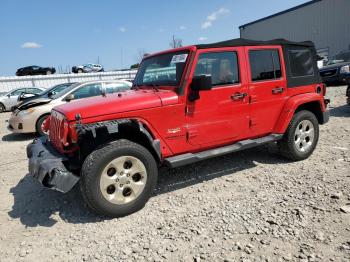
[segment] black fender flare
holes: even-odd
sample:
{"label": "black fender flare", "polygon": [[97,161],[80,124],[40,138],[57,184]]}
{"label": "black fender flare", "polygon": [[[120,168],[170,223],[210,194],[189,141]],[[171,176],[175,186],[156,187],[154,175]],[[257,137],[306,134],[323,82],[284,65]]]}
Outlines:
{"label": "black fender flare", "polygon": [[127,124],[131,124],[138,128],[139,131],[144,134],[157,156],[160,161],[161,157],[161,149],[160,140],[154,138],[149,130],[145,126],[142,122],[136,119],[122,119],[110,120],[92,123],[86,124],[81,124],[79,117],[76,124],[76,130],[79,137],[84,135],[90,132],[94,138],[96,138],[98,129],[105,129],[110,134],[114,134],[119,132],[120,125]]}

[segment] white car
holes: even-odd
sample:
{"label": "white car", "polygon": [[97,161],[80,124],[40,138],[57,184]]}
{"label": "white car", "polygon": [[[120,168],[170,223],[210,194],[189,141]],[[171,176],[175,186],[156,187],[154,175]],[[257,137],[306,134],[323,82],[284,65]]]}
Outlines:
{"label": "white car", "polygon": [[90,64],[86,64],[77,66],[73,66],[72,68],[72,72],[75,73],[84,73],[99,72],[103,72],[104,70],[103,66],[99,64],[95,64],[89,63]]}
{"label": "white car", "polygon": [[24,88],[18,88],[11,91],[0,96],[0,113],[2,112],[9,111],[14,106],[18,103],[18,97],[23,93],[22,97],[27,98],[25,97],[30,97],[38,94],[44,91],[45,90],[44,88],[34,87],[26,87]]}
{"label": "white car", "polygon": [[45,134],[44,128],[46,119],[50,116],[51,111],[53,107],[72,101],[97,96],[107,95],[131,89],[132,83],[127,81],[105,80],[101,80],[99,81],[92,81],[74,84],[60,92],[51,96],[48,98],[38,98],[22,104],[13,112],[9,120],[8,129],[14,133],[36,133],[40,136]]}

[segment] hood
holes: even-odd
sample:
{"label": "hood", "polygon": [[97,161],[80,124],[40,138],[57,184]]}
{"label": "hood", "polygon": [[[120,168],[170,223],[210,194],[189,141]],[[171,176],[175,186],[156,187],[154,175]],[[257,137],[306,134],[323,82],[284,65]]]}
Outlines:
{"label": "hood", "polygon": [[174,91],[168,90],[161,90],[157,91],[150,89],[141,89],[137,90],[130,90],[113,94],[108,94],[105,96],[101,96],[72,101],[54,108],[54,110],[58,111],[64,114],[69,121],[75,120],[75,115],[79,113],[82,119],[101,116],[133,111],[158,107],[165,105],[171,105],[178,102],[178,96]]}
{"label": "hood", "polygon": [[42,97],[34,99],[33,99],[29,101],[22,103],[16,106],[17,109],[22,110],[26,110],[26,109],[50,103],[52,100],[48,98]]}
{"label": "hood", "polygon": [[350,62],[341,62],[343,63],[339,63],[325,66],[318,70],[321,72],[326,70],[339,68],[346,65],[350,65]]}

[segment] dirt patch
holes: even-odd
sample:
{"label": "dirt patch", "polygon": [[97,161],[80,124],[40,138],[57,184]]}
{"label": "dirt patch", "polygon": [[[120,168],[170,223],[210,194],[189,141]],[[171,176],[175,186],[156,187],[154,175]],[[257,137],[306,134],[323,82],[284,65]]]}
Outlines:
{"label": "dirt patch", "polygon": [[33,135],[14,135],[7,132],[5,120],[9,117],[9,113],[0,114],[0,261],[98,261],[284,261],[350,261],[350,107],[345,104],[345,87],[330,87],[327,94],[331,99],[330,123],[320,127],[320,141],[313,155],[305,161],[293,163],[280,157],[274,144],[220,157],[196,164],[171,170],[161,169],[158,186],[146,207],[137,213],[121,219],[108,219],[96,216],[87,209],[77,188],[65,195],[43,188],[27,175],[26,145],[33,139]]}

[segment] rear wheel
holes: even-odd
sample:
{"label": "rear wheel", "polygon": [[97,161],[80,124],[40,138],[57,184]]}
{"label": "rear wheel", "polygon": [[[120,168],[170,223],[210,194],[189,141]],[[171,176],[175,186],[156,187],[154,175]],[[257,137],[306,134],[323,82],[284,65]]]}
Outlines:
{"label": "rear wheel", "polygon": [[45,122],[48,118],[51,115],[44,115],[42,116],[38,119],[38,120],[36,124],[36,134],[39,136],[43,136],[47,135],[47,132],[44,130]]}
{"label": "rear wheel", "polygon": [[78,73],[83,73],[83,70],[82,69],[78,69],[77,72]]}
{"label": "rear wheel", "polygon": [[0,104],[0,113],[5,112],[6,108],[5,107],[1,102]]}
{"label": "rear wheel", "polygon": [[280,153],[285,157],[295,161],[303,160],[309,157],[313,152],[317,144],[319,136],[319,128],[318,121],[316,117],[312,112],[303,110],[296,113],[292,119],[286,132],[283,138],[279,143]]}
{"label": "rear wheel", "polygon": [[46,70],[46,75],[51,75],[52,73],[49,69],[47,72]]}
{"label": "rear wheel", "polygon": [[158,170],[156,162],[153,156],[147,149],[140,145],[127,140],[120,140],[107,144],[91,153],[86,159],[83,164],[80,183],[82,195],[89,206],[97,213],[111,217],[121,217],[136,212],[142,208],[150,197],[156,184],[158,174]]}

